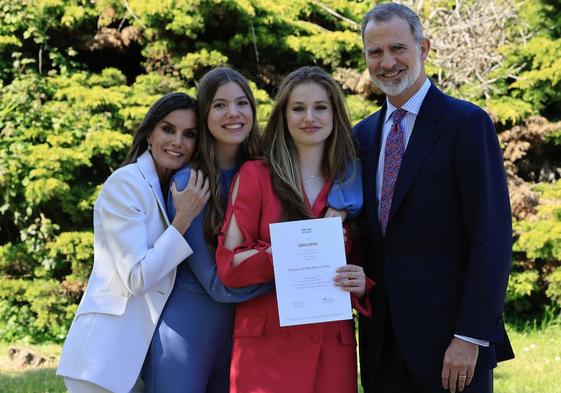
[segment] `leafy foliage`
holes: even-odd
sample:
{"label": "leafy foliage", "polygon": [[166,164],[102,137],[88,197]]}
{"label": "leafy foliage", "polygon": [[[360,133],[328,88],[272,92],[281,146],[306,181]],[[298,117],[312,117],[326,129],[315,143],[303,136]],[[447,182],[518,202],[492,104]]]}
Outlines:
{"label": "leafy foliage", "polygon": [[[92,262],[93,238],[91,221],[93,204],[104,180],[123,160],[135,129],[151,104],[164,93],[181,90],[193,96],[200,77],[210,68],[227,63],[248,76],[258,103],[258,120],[262,126],[270,113],[276,87],[284,75],[302,65],[318,64],[334,74],[347,93],[347,104],[354,123],[380,107],[383,98],[365,78],[360,35],[360,19],[373,3],[341,0],[298,0],[287,2],[272,0],[35,0],[22,1],[0,0],[0,207],[0,340],[9,340],[26,336],[38,341],[62,341],[87,280]],[[462,70],[460,61],[446,62],[447,46],[432,54],[427,69],[430,76],[446,85],[449,92],[482,104],[491,112],[500,130],[521,125],[530,114],[539,114],[544,122],[559,120],[561,70],[558,55],[561,50],[561,8],[558,1],[545,0],[517,1],[507,20],[500,24],[501,46],[494,43],[479,48],[459,46],[461,51],[472,51],[464,58],[478,60],[477,53],[485,53],[493,62],[479,61]],[[559,197],[560,162],[554,158],[561,147],[561,130],[547,133],[547,138],[528,137],[532,127],[519,127],[513,137],[520,141],[520,148],[513,150],[511,176],[521,183],[550,182],[533,188],[538,200],[516,224],[516,260],[507,295],[509,307],[517,313],[538,312],[547,303],[560,304],[559,264],[561,259]],[[421,14],[434,42],[448,42],[446,20],[455,20],[462,15],[473,15],[481,1],[462,2],[458,10],[454,1],[436,0],[422,3]],[[468,23],[459,36],[468,37],[479,30]],[[506,9],[504,0],[494,0],[499,9]],[[530,157],[538,157],[538,162],[528,169]],[[528,156],[523,160],[515,153],[522,151]],[[554,168],[541,177],[545,167]]]}
{"label": "leafy foliage", "polygon": [[538,282],[539,276],[539,272],[532,270],[527,270],[520,272],[513,272],[509,279],[509,284],[507,289],[506,300],[507,304],[512,304],[516,312],[527,311],[532,307],[529,298],[539,290]]}
{"label": "leafy foliage", "polygon": [[517,237],[513,250],[527,258],[526,262],[515,263],[509,284],[507,300],[516,311],[529,311],[543,308],[545,303],[551,302],[551,306],[561,307],[561,179],[553,184],[542,184],[534,188],[541,194],[541,202],[536,215],[532,217],[516,223],[514,227]]}
{"label": "leafy foliage", "polygon": [[533,259],[552,260],[561,261],[561,180],[553,184],[543,184],[536,186],[536,190],[541,193],[542,205],[539,206],[536,216],[529,220],[525,220],[518,223],[515,228],[519,235],[514,247],[514,251],[524,251],[529,259]]}
{"label": "leafy foliage", "polygon": [[561,267],[559,267],[548,275],[546,279],[548,283],[548,287],[546,291],[547,296],[552,300],[553,303],[559,307],[561,307]]}
{"label": "leafy foliage", "polygon": [[72,303],[73,299],[68,297],[60,287],[60,283],[56,280],[36,279],[32,281],[20,279],[8,279],[0,277],[0,340],[16,340],[31,337],[37,341],[60,341],[65,337],[77,305]]}

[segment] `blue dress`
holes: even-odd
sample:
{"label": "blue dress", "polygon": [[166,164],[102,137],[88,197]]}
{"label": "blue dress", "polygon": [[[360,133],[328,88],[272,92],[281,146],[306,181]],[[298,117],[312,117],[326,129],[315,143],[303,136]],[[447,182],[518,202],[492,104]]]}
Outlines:
{"label": "blue dress", "polygon": [[[147,392],[228,393],[235,304],[253,298],[269,291],[273,288],[273,284],[255,285],[242,288],[227,288],[222,285],[217,274],[213,250],[208,247],[203,233],[206,208],[194,219],[185,236],[194,253],[178,266],[174,288],[161,315],[146,358],[143,370],[143,378]],[[362,205],[362,175],[356,172],[351,176],[353,165],[348,167],[346,180],[341,183],[335,183],[328,197],[329,205],[335,208],[347,210],[351,216],[357,214]],[[225,199],[238,168],[220,171],[220,181]],[[173,178],[178,190],[183,190],[186,186],[191,168],[183,167]],[[168,214],[171,221],[176,214],[170,191],[168,198]],[[354,169],[360,171],[358,164]]]}

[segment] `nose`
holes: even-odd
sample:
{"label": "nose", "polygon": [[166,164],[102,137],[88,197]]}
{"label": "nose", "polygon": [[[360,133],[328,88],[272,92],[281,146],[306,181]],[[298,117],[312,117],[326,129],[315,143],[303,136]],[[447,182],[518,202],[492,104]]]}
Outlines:
{"label": "nose", "polygon": [[395,58],[392,54],[386,53],[384,53],[382,60],[380,64],[382,68],[387,69],[392,69],[395,65],[396,63]]}
{"label": "nose", "polygon": [[182,141],[182,134],[178,132],[174,135],[173,141],[172,141],[174,145],[178,146],[181,145]]}
{"label": "nose", "polygon": [[239,114],[239,109],[237,105],[235,104],[233,104],[228,106],[228,110],[227,115],[229,117],[237,117]]}
{"label": "nose", "polygon": [[305,119],[304,117],[305,122],[310,123],[314,120],[313,108],[311,107],[307,109],[305,113]]}

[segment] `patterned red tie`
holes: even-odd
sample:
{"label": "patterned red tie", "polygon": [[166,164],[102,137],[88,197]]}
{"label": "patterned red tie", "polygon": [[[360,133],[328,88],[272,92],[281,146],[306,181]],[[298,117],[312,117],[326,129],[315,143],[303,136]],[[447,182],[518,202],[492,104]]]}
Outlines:
{"label": "patterned red tie", "polygon": [[404,138],[400,123],[407,112],[406,110],[399,108],[392,113],[393,122],[386,141],[382,187],[381,194],[379,222],[382,234],[385,235],[388,222],[389,216],[395,185],[401,164],[404,151]]}

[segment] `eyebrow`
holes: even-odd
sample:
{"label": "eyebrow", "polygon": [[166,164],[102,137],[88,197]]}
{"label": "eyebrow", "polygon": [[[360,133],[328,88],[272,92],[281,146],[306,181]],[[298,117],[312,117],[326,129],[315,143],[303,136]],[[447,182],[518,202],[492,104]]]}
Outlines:
{"label": "eyebrow", "polygon": [[[212,100],[212,102],[221,101],[228,101],[228,99],[222,98],[216,98]],[[246,95],[242,95],[244,96],[239,96],[233,99],[235,100],[244,99],[248,99]]]}
{"label": "eyebrow", "polygon": [[175,124],[174,124],[170,122],[165,120],[161,120],[161,123],[171,126],[175,128],[176,127]]}
{"label": "eyebrow", "polygon": [[[386,45],[391,48],[398,47],[407,47],[408,45],[404,43],[400,42],[394,42]],[[370,51],[381,50],[383,46],[384,45],[372,45],[368,47],[365,47],[365,51]]]}
{"label": "eyebrow", "polygon": [[[168,125],[174,128],[175,129],[177,128],[175,124],[172,123],[165,120],[162,120],[161,123]],[[186,131],[193,130],[198,132],[198,128],[196,126],[194,127],[186,128],[181,131]]]}
{"label": "eyebrow", "polygon": [[[320,100],[318,101],[314,101],[313,104],[317,104],[322,103],[330,104],[330,101],[324,100]],[[291,105],[296,104],[306,104],[302,101],[293,101],[288,103]]]}

